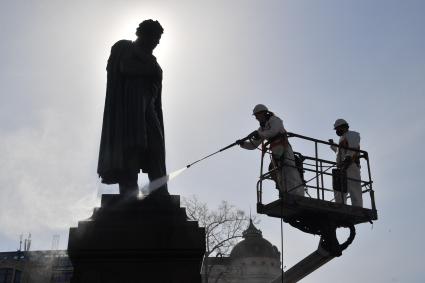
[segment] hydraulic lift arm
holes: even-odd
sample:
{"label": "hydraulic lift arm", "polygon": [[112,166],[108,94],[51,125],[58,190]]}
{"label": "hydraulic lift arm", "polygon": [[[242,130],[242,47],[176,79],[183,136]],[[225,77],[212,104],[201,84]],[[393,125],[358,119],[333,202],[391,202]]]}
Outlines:
{"label": "hydraulic lift arm", "polygon": [[[294,283],[299,281],[313,272],[337,256],[339,256],[342,254],[342,250],[346,249],[352,242],[355,236],[355,229],[353,224],[348,227],[350,230],[350,234],[347,240],[342,244],[337,244],[339,247],[331,246],[336,244],[332,242],[337,239],[332,239],[328,237],[336,237],[336,233],[334,236],[327,235],[322,237],[317,250],[312,253],[300,261],[288,270],[283,273],[283,281],[282,279],[282,275],[275,279],[272,283],[277,283],[281,282],[288,283]],[[328,251],[330,248],[333,252]]]}
{"label": "hydraulic lift arm", "polygon": [[[331,260],[335,257],[330,253],[319,246],[318,249],[306,257],[288,270],[284,274],[283,282],[288,283],[298,282],[299,281],[319,268]],[[282,282],[281,277],[272,282]]]}

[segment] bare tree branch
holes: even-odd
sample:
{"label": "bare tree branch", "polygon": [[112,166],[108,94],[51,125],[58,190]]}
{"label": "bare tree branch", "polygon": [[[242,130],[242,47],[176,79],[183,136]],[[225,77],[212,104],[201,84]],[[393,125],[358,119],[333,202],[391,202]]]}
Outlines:
{"label": "bare tree branch", "polygon": [[[206,239],[206,252],[204,256],[204,263],[208,257],[216,255],[228,255],[231,250],[238,243],[238,239],[242,238],[242,232],[249,226],[249,217],[245,215],[244,211],[239,209],[225,201],[222,201],[216,210],[210,210],[206,203],[200,202],[194,194],[191,197],[182,199],[183,206],[185,206],[187,215],[190,220],[198,221],[200,226],[205,227]],[[209,267],[205,267],[205,277],[208,281],[209,272],[213,266]],[[253,222],[257,224],[260,221],[253,217]]]}

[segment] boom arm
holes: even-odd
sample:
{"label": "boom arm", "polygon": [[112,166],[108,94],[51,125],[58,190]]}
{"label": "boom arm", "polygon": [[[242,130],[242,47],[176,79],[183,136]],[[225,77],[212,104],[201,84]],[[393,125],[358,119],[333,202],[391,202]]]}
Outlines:
{"label": "boom arm", "polygon": [[[284,272],[284,277],[283,282],[287,283],[293,283],[299,281],[334,258],[332,254],[325,250],[319,245],[318,249],[306,257],[288,270],[288,271]],[[272,283],[282,282],[281,276],[277,277]]]}

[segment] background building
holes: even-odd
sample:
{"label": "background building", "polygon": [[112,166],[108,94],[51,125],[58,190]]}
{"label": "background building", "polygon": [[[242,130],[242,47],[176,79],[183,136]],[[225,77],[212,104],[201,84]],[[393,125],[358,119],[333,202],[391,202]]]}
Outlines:
{"label": "background building", "polygon": [[[208,282],[227,283],[259,283],[270,282],[281,274],[281,270],[280,251],[268,241],[262,237],[262,232],[254,226],[251,220],[249,227],[243,233],[243,240],[238,243],[231,251],[230,256],[225,256],[209,257],[206,262],[207,271],[204,264],[202,271],[204,283],[208,275]],[[53,250],[51,251],[30,251],[0,252],[0,283],[69,283],[71,278],[73,269],[71,263],[65,250]]]}
{"label": "background building", "polygon": [[5,252],[0,252],[0,283],[69,283],[72,273],[72,266],[68,258],[66,251],[61,250],[59,251],[27,251]]}
{"label": "background building", "polygon": [[237,283],[259,283],[270,282],[281,274],[281,268],[280,253],[277,248],[268,241],[262,237],[262,232],[254,226],[251,220],[250,225],[243,233],[243,240],[234,247],[228,257],[220,256],[213,258],[211,257],[207,259],[206,268],[209,270],[205,270],[205,264],[202,271],[204,282],[217,282],[222,283],[226,282]]}

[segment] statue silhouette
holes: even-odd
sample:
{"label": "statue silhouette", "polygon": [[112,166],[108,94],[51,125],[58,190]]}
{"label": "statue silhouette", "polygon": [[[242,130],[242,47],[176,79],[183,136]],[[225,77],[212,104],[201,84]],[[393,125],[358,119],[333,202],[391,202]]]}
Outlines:
{"label": "statue silhouette", "polygon": [[[164,130],[161,98],[162,82],[162,70],[152,52],[159,43],[163,29],[158,21],[144,20],[136,30],[137,40],[133,42],[128,40],[121,40],[113,44],[107,66],[107,86],[101,139],[97,171],[103,184],[119,184],[120,194],[126,194],[130,195],[137,194],[138,190],[137,181],[140,170],[148,175],[149,179],[153,180],[166,175],[165,158]],[[168,195],[167,186],[165,185],[155,191],[155,195]]]}

